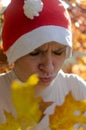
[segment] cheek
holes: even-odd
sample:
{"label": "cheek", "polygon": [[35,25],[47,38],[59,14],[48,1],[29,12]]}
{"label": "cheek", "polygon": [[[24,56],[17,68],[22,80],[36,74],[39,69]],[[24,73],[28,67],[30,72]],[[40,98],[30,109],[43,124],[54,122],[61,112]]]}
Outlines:
{"label": "cheek", "polygon": [[57,58],[55,63],[55,67],[57,71],[61,68],[65,60],[65,57],[61,57]]}
{"label": "cheek", "polygon": [[17,77],[22,81],[26,81],[28,78],[28,76],[29,78],[32,74],[37,73],[38,69],[37,71],[37,63],[39,63],[35,60],[31,60],[30,58],[24,57],[20,59],[15,62],[15,64],[14,68],[16,72]]}
{"label": "cheek", "polygon": [[22,64],[24,64],[22,69],[26,70],[26,74],[27,73],[29,72],[30,73],[35,73],[35,71],[37,67],[37,66],[36,62],[32,61],[28,61],[24,63]]}

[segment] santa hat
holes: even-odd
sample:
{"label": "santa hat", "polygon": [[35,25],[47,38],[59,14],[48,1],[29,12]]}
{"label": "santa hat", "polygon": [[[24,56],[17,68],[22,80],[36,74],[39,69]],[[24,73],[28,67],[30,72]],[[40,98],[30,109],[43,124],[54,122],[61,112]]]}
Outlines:
{"label": "santa hat", "polygon": [[29,53],[35,49],[36,48],[48,42],[53,41],[60,43],[67,46],[67,56],[68,58],[71,54],[72,40],[71,28],[71,24],[69,16],[67,11],[60,0],[12,0],[8,7],[7,8],[4,13],[4,21],[2,33],[3,46],[7,56],[9,64],[13,63],[14,62],[21,57]]}

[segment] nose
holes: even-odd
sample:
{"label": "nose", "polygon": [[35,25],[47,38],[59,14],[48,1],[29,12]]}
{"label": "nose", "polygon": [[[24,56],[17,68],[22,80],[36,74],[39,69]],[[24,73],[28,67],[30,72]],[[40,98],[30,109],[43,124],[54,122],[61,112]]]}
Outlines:
{"label": "nose", "polygon": [[50,56],[46,56],[42,58],[41,61],[40,66],[39,64],[40,70],[41,70],[47,73],[53,72],[54,68],[53,58]]}

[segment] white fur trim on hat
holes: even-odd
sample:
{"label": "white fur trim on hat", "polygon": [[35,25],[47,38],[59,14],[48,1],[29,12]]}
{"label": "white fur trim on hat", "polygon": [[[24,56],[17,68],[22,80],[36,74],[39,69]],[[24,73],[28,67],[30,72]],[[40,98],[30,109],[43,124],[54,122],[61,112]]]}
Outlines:
{"label": "white fur trim on hat", "polygon": [[34,16],[39,16],[39,12],[41,12],[43,8],[43,2],[40,0],[25,0],[24,2],[24,6],[23,7],[25,16],[27,16],[27,18],[34,19]]}
{"label": "white fur trim on hat", "polygon": [[63,27],[57,26],[43,26],[41,27],[40,27],[32,31],[27,33],[22,36],[16,41],[14,43],[8,50],[6,53],[6,56],[7,54],[9,64],[13,63],[14,62],[21,57],[29,53],[38,47],[44,44],[45,43],[52,41],[54,41],[62,44],[68,46],[69,49],[67,50],[68,54],[67,53],[68,57],[67,55],[68,58],[71,54],[72,40],[71,32]]}

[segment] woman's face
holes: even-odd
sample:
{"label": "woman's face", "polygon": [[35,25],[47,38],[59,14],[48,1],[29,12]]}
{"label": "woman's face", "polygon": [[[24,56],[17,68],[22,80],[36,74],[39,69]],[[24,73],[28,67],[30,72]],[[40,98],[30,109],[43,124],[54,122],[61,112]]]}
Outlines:
{"label": "woman's face", "polygon": [[17,76],[20,80],[25,82],[28,78],[30,76],[33,74],[38,74],[39,80],[39,85],[45,87],[49,85],[53,80],[56,76],[62,65],[66,57],[66,46],[60,44],[55,42],[50,42],[48,43],[47,43],[36,49],[32,52],[26,55],[19,59],[15,62],[15,67],[14,69]]}

